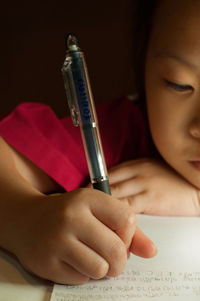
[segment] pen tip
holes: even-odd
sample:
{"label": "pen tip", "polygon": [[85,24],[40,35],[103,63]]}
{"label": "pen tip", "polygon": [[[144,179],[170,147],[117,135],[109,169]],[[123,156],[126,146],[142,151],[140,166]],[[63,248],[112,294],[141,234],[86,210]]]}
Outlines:
{"label": "pen tip", "polygon": [[65,41],[66,50],[73,51],[77,51],[79,49],[78,42],[77,38],[76,38],[75,34],[71,33],[67,35]]}

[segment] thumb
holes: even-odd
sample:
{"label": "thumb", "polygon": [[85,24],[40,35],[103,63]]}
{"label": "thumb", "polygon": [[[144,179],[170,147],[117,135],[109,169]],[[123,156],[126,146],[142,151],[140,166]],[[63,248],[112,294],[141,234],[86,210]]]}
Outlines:
{"label": "thumb", "polygon": [[130,248],[130,252],[131,252],[136,255],[145,258],[149,258],[155,256],[157,253],[157,249],[153,242],[137,227],[136,226],[135,236],[134,234]]}

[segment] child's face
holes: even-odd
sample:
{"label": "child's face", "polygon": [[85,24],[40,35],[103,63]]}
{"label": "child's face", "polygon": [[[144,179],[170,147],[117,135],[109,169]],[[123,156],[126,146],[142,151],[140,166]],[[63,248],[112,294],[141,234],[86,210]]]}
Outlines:
{"label": "child's face", "polygon": [[145,76],[145,80],[147,101],[147,109],[152,136],[155,144],[159,152],[168,163],[191,183],[200,188],[200,1],[198,0],[163,0],[157,10],[155,16],[147,52]]}

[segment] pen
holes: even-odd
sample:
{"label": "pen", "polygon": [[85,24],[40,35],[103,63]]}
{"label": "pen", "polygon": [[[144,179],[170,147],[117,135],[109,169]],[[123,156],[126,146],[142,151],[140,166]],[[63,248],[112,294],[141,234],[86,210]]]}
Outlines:
{"label": "pen", "polygon": [[65,60],[62,69],[63,78],[69,107],[74,125],[76,126],[80,125],[82,139],[91,181],[94,188],[100,190],[110,195],[110,188],[107,174],[107,170],[104,157],[98,125],[97,117],[90,85],[87,68],[83,53],[79,47],[77,37],[73,34],[69,34],[66,39],[66,49],[67,51]]}

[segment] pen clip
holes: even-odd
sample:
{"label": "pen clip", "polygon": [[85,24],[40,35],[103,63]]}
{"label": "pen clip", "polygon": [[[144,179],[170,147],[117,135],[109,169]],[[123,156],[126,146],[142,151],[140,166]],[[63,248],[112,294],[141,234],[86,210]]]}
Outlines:
{"label": "pen clip", "polygon": [[68,104],[70,111],[72,119],[74,125],[77,126],[79,125],[79,117],[78,119],[79,113],[78,115],[77,101],[76,92],[73,80],[73,74],[72,76],[71,66],[72,60],[70,56],[67,56],[64,62],[63,66],[61,70],[63,75],[64,83],[65,88],[67,97]]}

